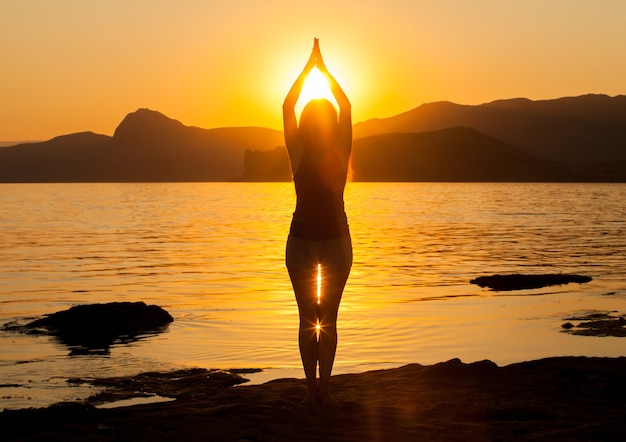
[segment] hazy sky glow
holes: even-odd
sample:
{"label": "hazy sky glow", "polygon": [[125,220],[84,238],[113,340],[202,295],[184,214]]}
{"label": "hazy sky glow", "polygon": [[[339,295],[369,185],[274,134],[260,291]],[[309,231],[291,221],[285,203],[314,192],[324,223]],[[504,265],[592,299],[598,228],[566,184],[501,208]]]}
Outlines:
{"label": "hazy sky glow", "polygon": [[188,125],[208,128],[226,126],[262,126],[281,129],[281,101],[310,54],[313,38],[318,36],[327,66],[344,87],[353,104],[353,121],[396,115],[426,102],[446,100],[464,104],[478,104],[502,98],[523,97],[541,99],[596,93],[614,95],[626,93],[626,0],[547,0],[441,0],[319,0],[311,3],[288,0],[239,0],[217,1],[195,0],[0,0],[0,140],[47,139],[57,135],[88,130],[110,135],[125,115],[141,107],[157,110]]}

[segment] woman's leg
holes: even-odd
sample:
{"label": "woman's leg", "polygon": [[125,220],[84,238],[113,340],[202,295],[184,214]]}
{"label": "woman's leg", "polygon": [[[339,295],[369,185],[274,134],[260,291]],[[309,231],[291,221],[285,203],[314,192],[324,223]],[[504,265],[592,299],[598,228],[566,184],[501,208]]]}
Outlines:
{"label": "woman's leg", "polygon": [[344,288],[349,275],[352,263],[352,250],[350,237],[348,236],[336,240],[326,241],[321,265],[322,273],[322,284],[319,308],[320,331],[318,347],[318,352],[320,379],[320,383],[318,391],[318,398],[321,403],[333,403],[328,391],[328,387],[337,347],[337,319],[339,306]]}
{"label": "woman's leg", "polygon": [[308,404],[313,404],[317,402],[317,394],[316,377],[318,357],[317,325],[318,319],[317,290],[317,267],[318,259],[311,242],[290,237],[287,243],[286,262],[299,310],[299,331],[298,336],[300,352],[307,383],[307,395],[304,402]]}

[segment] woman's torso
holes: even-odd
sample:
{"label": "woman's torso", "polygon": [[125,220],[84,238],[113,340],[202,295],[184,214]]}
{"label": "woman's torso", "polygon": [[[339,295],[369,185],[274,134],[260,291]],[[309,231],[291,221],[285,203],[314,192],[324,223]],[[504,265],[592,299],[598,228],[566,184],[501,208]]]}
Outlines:
{"label": "woman's torso", "polygon": [[348,226],[344,206],[343,196],[347,175],[347,171],[335,150],[329,150],[316,158],[310,149],[305,149],[300,163],[294,177],[297,200],[290,233],[295,237],[306,239],[321,240],[335,238],[349,234]]}

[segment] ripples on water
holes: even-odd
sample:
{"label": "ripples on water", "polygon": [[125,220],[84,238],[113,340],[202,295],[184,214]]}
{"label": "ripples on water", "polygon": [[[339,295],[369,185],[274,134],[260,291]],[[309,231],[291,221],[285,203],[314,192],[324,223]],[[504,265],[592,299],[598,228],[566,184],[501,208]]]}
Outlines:
{"label": "ripples on water", "polygon": [[[34,317],[84,303],[139,300],[164,306],[176,319],[166,333],[112,349],[108,356],[68,356],[68,349],[51,339],[0,332],[0,384],[17,386],[0,388],[0,407],[34,406],[87,395],[83,387],[66,387],[65,380],[72,376],[131,374],[140,371],[194,365],[223,368],[248,366],[296,369],[293,375],[301,377],[296,338],[297,313],[284,263],[284,246],[295,198],[291,183],[155,183],[143,184],[0,184],[0,323]],[[432,363],[460,356],[466,362],[488,358],[500,364],[559,354],[619,356],[624,352],[622,339],[579,337],[559,333],[565,315],[583,310],[615,310],[625,313],[626,184],[504,184],[350,183],[346,191],[346,206],[353,236],[354,264],[340,311],[340,339],[335,373],[413,362]],[[593,276],[592,283],[504,293],[493,292],[468,284],[471,278],[487,273],[578,273]]]}

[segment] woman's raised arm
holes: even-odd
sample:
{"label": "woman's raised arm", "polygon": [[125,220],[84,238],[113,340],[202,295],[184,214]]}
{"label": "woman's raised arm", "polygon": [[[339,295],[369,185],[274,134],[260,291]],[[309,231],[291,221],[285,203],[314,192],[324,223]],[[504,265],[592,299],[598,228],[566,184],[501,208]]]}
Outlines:
{"label": "woman's raised arm", "polygon": [[337,81],[329,72],[324,62],[319,47],[317,43],[314,47],[316,66],[320,71],[328,80],[330,89],[339,106],[339,121],[340,135],[343,140],[351,146],[352,134],[351,104],[347,96]]}
{"label": "woman's raised arm", "polygon": [[314,39],[314,47],[309,59],[306,64],[303,70],[297,78],[287,94],[283,104],[283,112],[284,134],[288,150],[292,149],[297,143],[297,138],[298,134],[297,129],[297,122],[295,112],[295,107],[307,76],[315,66],[316,52],[319,52],[318,39]]}

